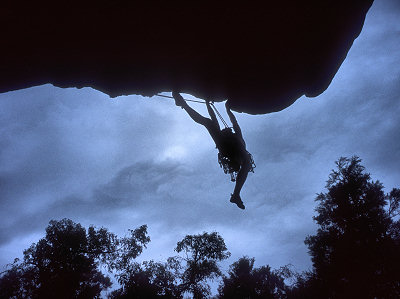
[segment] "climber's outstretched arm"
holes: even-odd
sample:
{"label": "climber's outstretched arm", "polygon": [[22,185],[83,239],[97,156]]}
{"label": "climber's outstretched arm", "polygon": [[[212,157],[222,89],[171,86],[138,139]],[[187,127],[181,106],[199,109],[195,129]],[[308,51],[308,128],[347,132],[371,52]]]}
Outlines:
{"label": "climber's outstretched arm", "polygon": [[243,138],[241,130],[239,125],[234,115],[230,109],[230,105],[227,100],[227,102],[225,104],[226,110],[231,122],[233,126],[234,131],[242,138]]}
{"label": "climber's outstretched arm", "polygon": [[190,107],[179,93],[173,90],[172,94],[175,100],[176,105],[182,107],[189,115],[194,121],[204,126],[208,129],[211,126],[212,122],[211,120],[201,115],[196,111]]}

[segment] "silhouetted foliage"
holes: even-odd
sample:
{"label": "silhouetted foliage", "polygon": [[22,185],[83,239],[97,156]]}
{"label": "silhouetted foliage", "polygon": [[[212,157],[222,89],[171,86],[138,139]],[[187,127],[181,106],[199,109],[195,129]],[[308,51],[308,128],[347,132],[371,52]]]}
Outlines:
{"label": "silhouetted foliage", "polygon": [[122,270],[136,258],[150,240],[147,234],[147,226],[142,226],[135,230],[130,230],[130,237],[120,238],[103,228],[97,229],[91,226],[87,232],[80,224],[75,223],[68,219],[64,219],[60,221],[51,220],[46,230],[46,237],[33,244],[24,253],[23,262],[15,261],[10,269],[3,273],[0,279],[0,292],[3,298],[98,298],[101,291],[111,287],[111,280],[98,270],[100,264],[107,265],[109,270]]}
{"label": "silhouetted foliage", "polygon": [[[111,286],[110,278],[100,271],[101,266],[114,274],[121,287],[111,293],[110,298],[181,298],[189,293],[195,298],[207,298],[212,294],[208,281],[222,277],[217,298],[400,298],[400,189],[394,189],[385,195],[380,181],[372,181],[358,157],[339,159],[336,163],[337,169],[332,171],[326,184],[327,192],[318,194],[315,220],[318,225],[317,235],[308,236],[305,241],[313,262],[313,270],[300,274],[291,271],[288,266],[274,271],[268,265],[254,268],[254,258],[242,257],[231,265],[227,275],[222,275],[219,263],[230,256],[223,239],[217,232],[186,236],[178,242],[175,251],[181,255],[167,259],[165,263],[150,261],[139,263],[134,261],[150,241],[145,225],[129,232],[129,236],[121,238],[103,228],[90,227],[87,231],[82,226],[67,219],[50,221],[45,237],[24,251],[23,261],[15,260],[8,269],[0,274],[0,298],[98,298],[101,292]],[[286,278],[296,279],[296,284],[289,286],[285,283]]]}
{"label": "silhouetted foliage", "polygon": [[203,234],[193,235],[187,235],[182,241],[178,242],[175,251],[179,253],[181,252],[185,253],[185,257],[181,258],[186,264],[180,278],[182,282],[181,287],[182,291],[192,293],[194,298],[204,298],[210,294],[210,286],[205,282],[209,279],[214,279],[222,275],[218,262],[228,258],[230,255],[223,239],[217,232],[209,233],[204,232]]}
{"label": "silhouetted foliage", "polygon": [[378,181],[372,181],[369,174],[365,172],[358,157],[341,158],[336,162],[337,170],[333,170],[326,185],[328,192],[318,194],[316,200],[319,204],[316,210],[318,214],[314,219],[319,227],[316,235],[307,237],[305,242],[309,249],[313,264],[314,271],[306,275],[303,280],[298,283],[298,297],[311,298],[400,298],[400,263],[399,254],[400,246],[399,222],[398,218],[400,195],[399,189],[393,189],[390,193],[385,195],[383,191],[383,185]]}
{"label": "silhouetted foliage", "polygon": [[250,298],[248,299],[257,298],[284,298],[286,293],[286,286],[284,282],[284,277],[277,271],[271,271],[271,269],[268,265],[258,268],[254,268],[254,258],[242,257],[231,265],[229,271],[229,276],[224,276],[222,282],[219,287],[219,298]]}
{"label": "silhouetted foliage", "polygon": [[184,257],[178,256],[169,258],[166,263],[159,263],[152,261],[140,264],[136,263],[131,264],[126,270],[118,276],[118,280],[122,288],[113,292],[110,297],[113,298],[182,298],[184,293],[192,293],[194,298],[204,298],[210,296],[210,287],[206,281],[221,276],[221,271],[217,262],[224,260],[230,256],[223,239],[217,232],[209,233],[204,232],[203,234],[195,235],[187,235],[184,239],[177,243],[175,250],[179,253],[184,253]]}
{"label": "silhouetted foliage", "polygon": [[166,264],[152,261],[144,262],[142,264],[136,263],[131,264],[123,273],[118,276],[118,282],[123,286],[111,294],[110,298],[182,298],[181,291],[177,280],[179,276],[178,272],[180,268],[180,262],[173,258],[169,258]]}

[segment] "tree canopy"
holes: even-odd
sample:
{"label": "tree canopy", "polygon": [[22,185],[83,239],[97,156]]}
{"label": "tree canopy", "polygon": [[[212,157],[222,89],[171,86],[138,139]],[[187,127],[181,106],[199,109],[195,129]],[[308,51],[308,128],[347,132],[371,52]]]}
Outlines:
{"label": "tree canopy", "polygon": [[111,298],[182,298],[182,290],[179,284],[179,274],[180,264],[173,258],[169,258],[167,262],[165,263],[150,261],[146,261],[141,264],[136,262],[131,265],[122,273],[118,277],[118,281],[122,287],[114,291],[109,297]]}
{"label": "tree canopy", "polygon": [[185,258],[183,258],[186,263],[185,269],[182,275],[182,284],[183,290],[191,292],[195,298],[201,298],[205,295],[210,294],[210,287],[206,284],[206,280],[215,278],[221,275],[221,273],[218,262],[228,258],[230,255],[223,239],[217,232],[209,233],[205,233],[197,235],[187,235],[182,241],[178,242],[175,251],[179,253],[181,252],[185,253]]}
{"label": "tree canopy", "polygon": [[[269,265],[255,267],[255,259],[244,256],[231,264],[226,275],[221,269],[221,262],[229,258],[230,254],[221,235],[216,232],[188,235],[176,244],[177,256],[169,257],[166,262],[146,261],[140,263],[135,261],[150,241],[145,224],[131,231],[126,237],[119,237],[105,229],[91,226],[87,229],[69,219],[55,220],[50,221],[44,237],[24,251],[22,261],[16,259],[7,270],[0,273],[0,298],[100,298],[102,291],[110,289],[112,283],[108,274],[113,274],[120,286],[110,294],[108,298],[183,298],[190,294],[194,298],[211,298],[210,280],[220,279],[217,298],[308,298],[400,298],[400,292],[400,212],[400,189],[394,189],[386,194],[380,181],[373,181],[358,157],[339,158],[326,183],[326,192],[319,193],[316,198],[317,205],[314,219],[318,226],[316,234],[307,237],[305,243],[308,247],[313,266],[312,270],[304,273],[296,273],[286,266],[274,271]],[[294,280],[294,284],[288,284],[287,278]]]}
{"label": "tree canopy", "polygon": [[123,269],[139,255],[150,239],[147,235],[147,227],[144,225],[134,230],[130,230],[130,236],[119,238],[104,228],[97,229],[91,226],[88,230],[68,219],[58,221],[52,219],[46,229],[46,236],[30,246],[24,253],[23,262],[16,260],[10,269],[4,273],[0,279],[0,291],[2,298],[99,298],[101,291],[111,287],[111,279],[100,272],[99,265],[106,265],[110,271],[114,270],[119,271]]}
{"label": "tree canopy", "polygon": [[305,242],[309,249],[313,264],[314,270],[308,282],[318,298],[394,298],[400,296],[400,258],[398,254],[400,249],[399,226],[399,213],[400,189],[394,189],[388,194],[384,193],[382,184],[378,181],[373,181],[357,156],[350,158],[340,158],[336,163],[337,169],[332,171],[326,184],[327,192],[318,194],[316,200],[318,204],[316,210],[317,214],[314,219],[318,225],[317,234],[306,238]]}
{"label": "tree canopy", "polygon": [[254,268],[255,258],[242,257],[231,265],[228,272],[229,276],[224,276],[222,282],[219,287],[219,298],[223,299],[226,298],[275,298],[283,298],[285,295],[287,287],[284,282],[284,277],[277,271],[272,271],[268,265],[257,268]]}

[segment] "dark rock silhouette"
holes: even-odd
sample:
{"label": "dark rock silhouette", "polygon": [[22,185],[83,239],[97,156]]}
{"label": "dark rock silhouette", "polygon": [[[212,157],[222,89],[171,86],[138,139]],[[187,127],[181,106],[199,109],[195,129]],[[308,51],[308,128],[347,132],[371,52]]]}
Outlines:
{"label": "dark rock silhouette", "polygon": [[200,98],[218,101],[228,99],[233,110],[257,114],[278,111],[287,107],[304,94],[311,97],[317,96],[327,88],[355,39],[361,31],[366,13],[374,0],[341,0],[331,1],[307,0],[244,2],[220,1],[207,1],[182,3],[167,1],[73,1],[3,1],[0,5],[0,33],[2,45],[0,60],[0,93],[48,83],[61,87],[92,87],[113,97],[121,95],[136,94],[151,96],[163,91],[175,90],[192,94]]}

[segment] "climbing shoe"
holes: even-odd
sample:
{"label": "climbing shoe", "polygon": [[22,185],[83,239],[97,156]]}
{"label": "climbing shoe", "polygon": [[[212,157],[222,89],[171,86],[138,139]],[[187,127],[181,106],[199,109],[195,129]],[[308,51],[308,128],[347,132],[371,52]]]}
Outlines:
{"label": "climbing shoe", "polygon": [[245,207],[239,195],[236,195],[232,194],[230,200],[231,203],[235,203],[240,209],[245,209]]}

